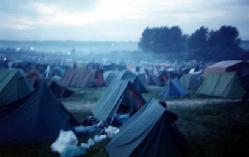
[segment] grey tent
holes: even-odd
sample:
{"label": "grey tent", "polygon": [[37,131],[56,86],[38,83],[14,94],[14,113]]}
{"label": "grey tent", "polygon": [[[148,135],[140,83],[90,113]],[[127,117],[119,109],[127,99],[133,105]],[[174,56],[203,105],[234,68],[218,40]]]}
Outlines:
{"label": "grey tent", "polygon": [[132,71],[125,70],[121,72],[117,75],[117,79],[130,81],[132,83],[136,90],[142,93],[146,93],[147,91],[144,85],[137,75],[131,72]]}
{"label": "grey tent", "polygon": [[121,80],[114,80],[107,88],[103,95],[101,97],[96,104],[95,108],[92,109],[94,116],[100,120],[108,121],[108,122],[112,123],[116,115],[121,107],[125,107],[128,108],[130,114],[132,114],[136,112],[139,108],[145,104],[145,101],[138,91],[137,92],[129,81]]}
{"label": "grey tent", "polygon": [[119,71],[106,71],[105,73],[104,71],[103,78],[104,76],[105,85],[108,86],[110,85],[112,81],[116,79],[118,72]]}
{"label": "grey tent", "polygon": [[165,108],[161,106],[157,100],[153,99],[139,111],[134,115],[120,128],[120,132],[115,136],[113,138],[107,146],[106,149],[110,157],[179,157],[185,155],[186,147],[186,141],[182,135],[175,126],[173,122],[169,120],[169,113]]}
{"label": "grey tent", "polygon": [[0,145],[19,145],[28,144],[49,143],[54,141],[58,136],[61,129],[65,130],[72,129],[74,123],[76,123],[70,115],[49,89],[46,83],[42,82],[38,89],[29,97],[24,100],[19,101],[4,107],[0,107]]}
{"label": "grey tent", "polygon": [[0,69],[0,105],[5,105],[18,100],[27,96],[33,91],[33,87],[25,77],[25,75],[23,71],[18,69],[13,69],[9,70],[5,69]]}
{"label": "grey tent", "polygon": [[236,75],[236,73],[234,72],[216,73],[218,72],[210,72],[205,79],[199,88],[196,92],[198,94],[212,96],[217,96],[217,97],[241,99],[245,93],[245,91],[242,86],[240,81]]}
{"label": "grey tent", "polygon": [[86,88],[91,87],[98,87],[103,86],[104,82],[103,76],[101,70],[97,70],[89,69],[86,67],[81,67],[83,68],[78,68],[68,69],[66,70],[63,76],[59,82],[62,85],[68,87]]}

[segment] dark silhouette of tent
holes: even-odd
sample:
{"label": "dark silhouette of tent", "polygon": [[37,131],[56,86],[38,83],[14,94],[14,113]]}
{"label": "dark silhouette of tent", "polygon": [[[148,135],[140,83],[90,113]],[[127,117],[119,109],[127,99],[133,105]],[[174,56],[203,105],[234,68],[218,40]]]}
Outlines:
{"label": "dark silhouette of tent", "polygon": [[32,86],[25,77],[25,76],[22,70],[18,69],[13,69],[9,70],[5,69],[0,69],[0,106],[2,105],[6,105],[13,102],[25,97],[29,95],[33,90]]}
{"label": "dark silhouette of tent", "polygon": [[120,132],[116,136],[115,135],[107,146],[106,149],[110,157],[181,157],[185,155],[187,149],[187,144],[183,136],[176,127],[174,123],[175,118],[171,118],[172,113],[168,112],[164,107],[160,105],[158,101],[153,98],[149,103],[142,108],[134,115],[120,128]]}
{"label": "dark silhouette of tent", "polygon": [[74,124],[76,124],[76,122],[71,115],[67,112],[63,106],[56,98],[52,92],[48,87],[47,83],[44,80],[40,85],[38,89],[29,97],[4,107],[0,107],[0,145],[17,145],[30,144],[49,143],[54,141],[58,136],[61,129],[65,130],[72,129]]}
{"label": "dark silhouette of tent", "polygon": [[35,81],[33,86],[36,88],[39,88],[43,81],[44,83],[44,80],[47,84],[49,88],[53,93],[56,97],[57,98],[69,97],[70,96],[75,92],[71,90],[66,87],[65,87],[61,85],[56,82],[49,79],[40,79]]}
{"label": "dark silhouette of tent", "polygon": [[67,97],[71,96],[74,92],[71,90],[67,88],[60,85],[54,81],[52,81],[51,83],[50,81],[49,87],[54,94],[57,98]]}
{"label": "dark silhouette of tent", "polygon": [[108,121],[108,122],[112,123],[114,119],[120,108],[121,107],[125,107],[129,109],[129,111],[128,111],[131,115],[133,114],[141,108],[145,103],[145,101],[141,95],[135,89],[129,81],[121,80],[114,80],[106,90],[96,104],[95,109],[94,107],[92,111],[94,115],[94,116],[100,120]]}

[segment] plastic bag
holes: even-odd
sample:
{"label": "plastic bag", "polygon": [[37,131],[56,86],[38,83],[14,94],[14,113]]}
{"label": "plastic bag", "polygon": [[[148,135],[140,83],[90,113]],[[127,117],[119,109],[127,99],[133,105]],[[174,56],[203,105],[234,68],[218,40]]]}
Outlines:
{"label": "plastic bag", "polygon": [[107,126],[109,127],[105,128],[105,131],[107,135],[107,137],[110,137],[111,138],[119,132],[119,129],[115,127],[111,126]]}
{"label": "plastic bag", "polygon": [[61,152],[60,157],[73,157],[83,155],[86,153],[86,149],[85,148],[74,145],[67,145],[63,151]]}
{"label": "plastic bag", "polygon": [[56,140],[51,146],[52,151],[60,153],[63,152],[64,148],[65,150],[67,146],[76,146],[78,144],[78,140],[75,134],[71,131],[66,131],[60,130],[60,133],[57,139]]}
{"label": "plastic bag", "polygon": [[95,135],[94,140],[96,143],[100,142],[106,139],[108,137],[105,135]]}

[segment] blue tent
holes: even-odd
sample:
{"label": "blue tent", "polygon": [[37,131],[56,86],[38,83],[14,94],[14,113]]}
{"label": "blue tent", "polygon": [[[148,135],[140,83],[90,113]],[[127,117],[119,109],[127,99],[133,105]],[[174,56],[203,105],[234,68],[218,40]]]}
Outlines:
{"label": "blue tent", "polygon": [[0,109],[0,145],[20,145],[27,144],[48,143],[52,142],[58,137],[60,129],[67,130],[73,128],[73,120],[72,118],[62,105],[56,98],[53,94],[51,90],[50,91],[46,82],[42,82],[38,89],[29,97],[24,100],[21,100],[12,104],[10,104],[4,108],[2,106]]}
{"label": "blue tent", "polygon": [[110,157],[182,157],[186,152],[186,142],[184,138],[175,126],[172,114],[175,115],[168,111],[162,106],[161,106],[157,100],[152,99],[148,104],[141,109],[134,115],[120,128],[120,132],[116,136],[115,135],[107,146],[106,149]]}
{"label": "blue tent", "polygon": [[188,93],[187,89],[183,86],[179,80],[175,78],[176,79],[169,80],[167,85],[164,90],[160,93],[160,96],[167,99],[170,98],[182,97],[188,94]]}

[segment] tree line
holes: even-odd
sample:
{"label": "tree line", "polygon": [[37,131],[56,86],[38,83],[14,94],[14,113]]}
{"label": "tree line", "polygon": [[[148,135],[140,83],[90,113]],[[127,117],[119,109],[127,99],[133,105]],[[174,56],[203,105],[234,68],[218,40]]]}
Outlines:
{"label": "tree line", "polygon": [[227,26],[223,25],[217,30],[210,30],[206,27],[203,26],[196,30],[190,35],[184,34],[179,26],[165,27],[155,27],[151,28],[147,27],[143,32],[139,42],[139,46],[143,51],[148,52],[172,55],[176,56],[180,54],[187,54],[187,59],[193,59],[206,61],[210,61],[228,59],[249,59],[249,53],[244,50],[240,47],[241,40],[239,37],[239,32],[236,27],[232,26]]}

